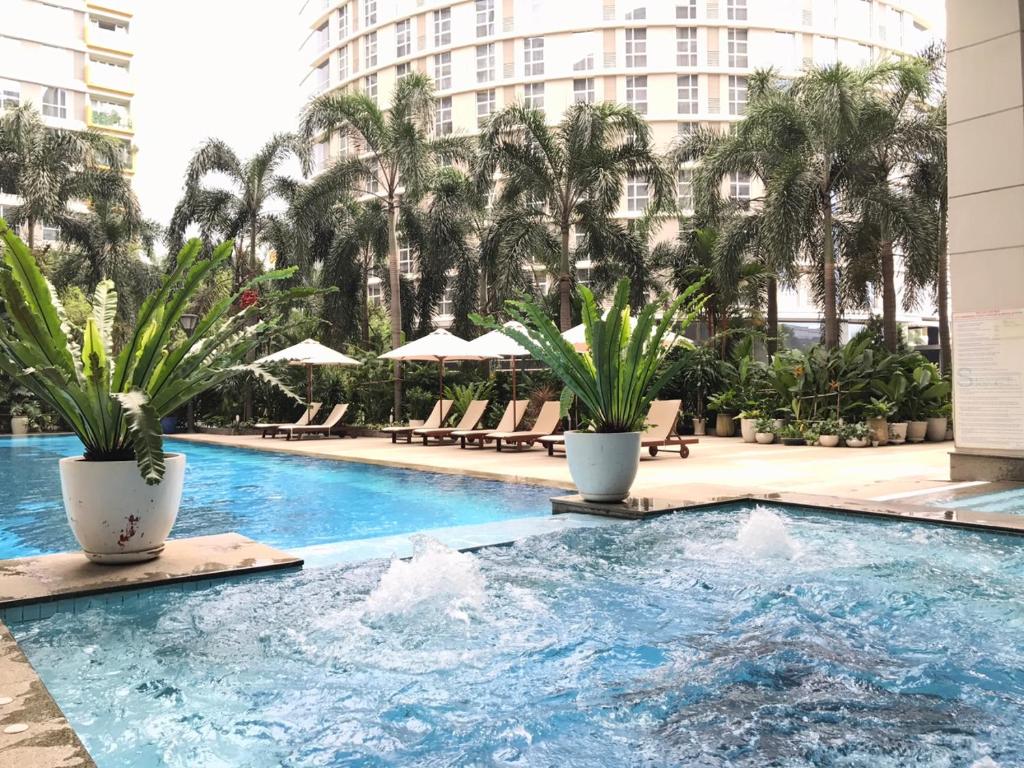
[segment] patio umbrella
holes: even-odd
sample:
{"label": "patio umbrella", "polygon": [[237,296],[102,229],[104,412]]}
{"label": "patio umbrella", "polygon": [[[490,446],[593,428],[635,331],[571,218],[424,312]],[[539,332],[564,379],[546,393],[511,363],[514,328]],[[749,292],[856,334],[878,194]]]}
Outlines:
{"label": "patio umbrella", "polygon": [[[498,330],[493,330],[469,342],[469,346],[482,353],[495,357],[509,357],[511,364],[512,412],[514,425],[518,423],[516,412],[517,391],[516,374],[516,357],[527,356],[531,353],[516,341]],[[507,328],[514,328],[526,334],[527,330],[522,324],[515,321],[508,321],[503,326]]]}
{"label": "patio umbrella", "polygon": [[420,361],[437,362],[439,366],[439,399],[443,399],[444,371],[444,362],[451,361],[480,360],[496,357],[498,355],[483,353],[472,347],[471,343],[443,329],[437,329],[428,335],[378,356],[384,359],[407,361]]}
{"label": "patio umbrella", "polygon": [[312,372],[313,366],[329,365],[362,365],[359,361],[327,347],[312,339],[307,339],[297,344],[266,356],[255,362],[262,364],[282,362],[292,365],[305,365],[307,369],[307,409],[311,408],[312,388]]}
{"label": "patio umbrella", "polygon": [[[561,334],[563,338],[573,344],[574,348],[579,352],[584,352],[588,349],[586,341],[585,324],[580,324],[569,329]],[[668,347],[680,343],[687,345],[692,346],[692,342],[684,336],[670,331],[664,337],[662,341],[662,345]],[[637,317],[631,317],[631,326],[635,328],[637,320]],[[603,316],[607,319],[607,313]]]}

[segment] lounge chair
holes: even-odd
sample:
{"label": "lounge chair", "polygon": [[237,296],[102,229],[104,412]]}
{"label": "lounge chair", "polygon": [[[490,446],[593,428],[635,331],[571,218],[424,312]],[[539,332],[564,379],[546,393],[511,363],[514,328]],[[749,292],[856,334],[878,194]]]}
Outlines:
{"label": "lounge chair", "polygon": [[457,429],[451,433],[451,438],[458,438],[460,442],[460,448],[466,448],[467,444],[475,444],[481,449],[492,439],[487,436],[493,432],[513,432],[518,427],[524,416],[528,405],[528,400],[516,400],[515,405],[515,416],[513,416],[513,401],[509,402],[499,423],[494,429]]}
{"label": "lounge chair", "polygon": [[554,432],[557,427],[561,417],[561,405],[559,401],[547,401],[543,405],[531,429],[523,431],[509,432],[496,431],[489,433],[487,437],[494,440],[498,451],[502,451],[503,443],[507,446],[515,445],[517,449],[531,448],[540,438]]}
{"label": "lounge chair", "polygon": [[[679,445],[680,458],[687,458],[689,454],[688,445],[699,443],[699,438],[679,436],[676,430],[679,410],[681,406],[681,400],[657,401],[651,403],[646,420],[648,427],[641,437],[641,448],[647,448],[652,457],[657,456],[659,448],[672,445]],[[561,447],[564,451],[564,435],[548,435],[539,440],[548,450],[549,456],[554,455],[555,447]]]}
{"label": "lounge chair", "polygon": [[315,434],[322,437],[329,436],[337,428],[347,412],[348,407],[347,403],[335,405],[325,421],[319,424],[313,425],[283,427],[281,431],[289,442],[293,436],[300,438],[305,435],[310,435]]}
{"label": "lounge chair", "polygon": [[452,432],[470,430],[478,427],[485,414],[488,404],[488,400],[473,400],[467,407],[465,412],[459,422],[455,427],[440,428],[422,427],[413,430],[413,435],[422,437],[423,445],[428,445],[432,437],[440,443],[451,441]]}
{"label": "lounge chair", "polygon": [[256,423],[255,428],[262,431],[261,438],[271,437],[275,437],[279,430],[285,427],[302,426],[306,426],[317,414],[321,408],[322,404],[318,402],[312,402],[302,413],[299,419],[292,423]]}
{"label": "lounge chair", "polygon": [[424,423],[418,427],[410,426],[396,426],[384,428],[383,432],[390,434],[392,443],[396,443],[398,437],[404,437],[407,443],[411,443],[413,431],[419,428],[427,429],[436,428],[440,428],[447,416],[452,404],[453,400],[440,400],[436,402],[430,414]]}

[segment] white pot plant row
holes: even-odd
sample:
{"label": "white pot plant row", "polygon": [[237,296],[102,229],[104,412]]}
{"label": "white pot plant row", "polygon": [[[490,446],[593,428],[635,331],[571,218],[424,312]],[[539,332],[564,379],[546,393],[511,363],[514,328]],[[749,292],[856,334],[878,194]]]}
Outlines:
{"label": "white pot plant row", "polygon": [[[526,327],[526,332],[475,317],[476,322],[502,331],[530,351],[533,357],[549,366],[564,384],[562,401],[564,412],[574,396],[587,417],[584,428],[565,432],[566,456],[573,481],[585,501],[617,502],[627,498],[639,465],[643,424],[652,400],[679,371],[685,361],[667,362],[671,338],[678,338],[701,310],[706,299],[698,294],[701,284],[694,284],[673,302],[655,302],[645,305],[633,324],[629,302],[630,280],[619,281],[611,306],[605,315],[587,286],[579,286],[588,351],[578,352],[547,316],[544,309],[528,301],[507,301],[508,313]],[[655,316],[657,309],[666,306],[659,321]]]}
{"label": "white pot plant row", "polygon": [[176,518],[182,494],[186,459],[183,454],[164,454],[160,419],[178,410],[193,398],[244,370],[278,383],[258,367],[243,362],[275,322],[257,318],[254,306],[232,312],[239,295],[256,283],[286,277],[294,270],[279,270],[259,276],[210,308],[189,337],[178,330],[180,318],[205,280],[231,257],[233,243],[225,242],[207,258],[201,258],[202,245],[197,239],[186,244],[160,287],[144,301],[127,342],[116,351],[111,340],[118,301],[113,283],[103,280],[95,289],[91,314],[83,328],[72,327],[31,252],[0,219],[0,235],[5,246],[0,271],[0,293],[9,321],[0,326],[0,369],[55,410],[85,446],[83,455],[59,460],[64,505],[72,531],[89,560],[102,563],[138,562],[158,557]]}

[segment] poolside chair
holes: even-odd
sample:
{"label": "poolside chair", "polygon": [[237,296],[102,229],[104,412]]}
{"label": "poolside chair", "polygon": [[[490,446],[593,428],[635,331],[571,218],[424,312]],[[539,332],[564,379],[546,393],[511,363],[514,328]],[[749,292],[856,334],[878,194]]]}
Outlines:
{"label": "poolside chair", "polygon": [[292,423],[256,423],[255,428],[261,430],[261,438],[274,437],[277,435],[278,431],[285,427],[302,426],[308,425],[321,409],[322,403],[318,402],[312,402],[302,413],[299,419]]}
{"label": "poolside chair", "polygon": [[336,404],[324,422],[315,425],[295,426],[282,428],[281,431],[285,434],[286,440],[290,441],[293,436],[300,438],[306,435],[310,435],[314,434],[321,437],[328,436],[339,426],[347,411],[348,407],[348,403]]}
{"label": "poolside chair", "polygon": [[447,416],[452,404],[453,400],[439,400],[435,404],[430,414],[424,423],[418,427],[410,426],[400,426],[386,427],[381,431],[390,434],[392,443],[396,443],[398,437],[404,437],[407,443],[411,443],[413,431],[419,428],[425,429],[440,428]]}
{"label": "poolside chair", "polygon": [[[641,437],[641,446],[647,449],[652,457],[657,456],[659,448],[672,445],[679,445],[680,458],[687,458],[689,454],[688,445],[698,443],[699,439],[692,437],[684,437],[675,432],[682,400],[652,401],[646,419],[648,427]],[[548,435],[539,440],[548,450],[548,455],[553,457],[556,447],[561,447],[564,452],[564,435]]]}
{"label": "poolside chair", "polygon": [[557,427],[561,418],[561,405],[559,401],[547,401],[543,405],[531,429],[523,431],[509,432],[496,431],[489,433],[487,437],[494,440],[498,451],[502,451],[503,443],[507,446],[514,446],[518,449],[529,449],[542,437],[553,433]]}
{"label": "poolside chair", "polygon": [[473,400],[467,407],[465,412],[455,427],[440,428],[424,427],[416,428],[413,432],[414,436],[422,437],[423,445],[428,445],[431,438],[437,440],[437,444],[453,443],[452,433],[459,430],[467,430],[477,428],[484,417],[489,400]]}
{"label": "poolside chair", "polygon": [[[473,444],[482,449],[488,441],[494,439],[487,436],[493,432],[514,432],[525,415],[529,400],[515,400],[515,416],[513,416],[513,401],[509,402],[498,425],[493,429],[457,429],[451,433],[451,438],[458,438],[460,442],[460,448],[466,448],[467,444]],[[512,422],[514,417],[516,421]]]}

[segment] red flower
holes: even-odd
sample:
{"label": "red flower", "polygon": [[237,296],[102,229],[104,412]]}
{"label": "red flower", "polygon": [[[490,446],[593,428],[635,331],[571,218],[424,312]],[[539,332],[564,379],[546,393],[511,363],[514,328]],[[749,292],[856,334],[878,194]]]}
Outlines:
{"label": "red flower", "polygon": [[259,292],[253,289],[248,289],[243,291],[240,298],[240,305],[243,310],[258,303],[259,299]]}

